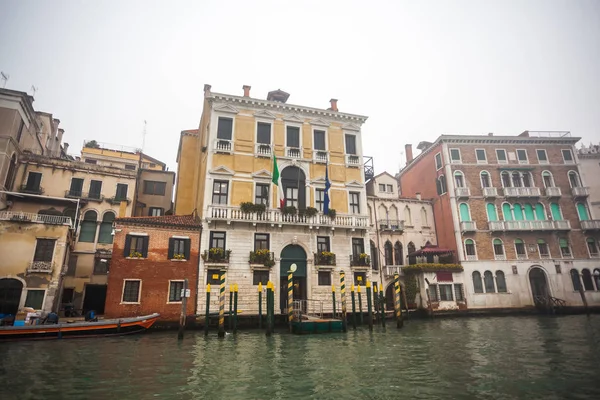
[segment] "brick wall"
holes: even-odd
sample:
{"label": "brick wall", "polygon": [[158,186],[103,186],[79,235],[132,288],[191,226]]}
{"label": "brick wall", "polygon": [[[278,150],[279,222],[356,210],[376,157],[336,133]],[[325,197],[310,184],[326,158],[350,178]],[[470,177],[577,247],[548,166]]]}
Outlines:
{"label": "brick wall", "polygon": [[[105,313],[106,318],[123,317],[150,314],[156,312],[161,314],[160,319],[166,321],[178,321],[181,310],[181,303],[168,303],[170,281],[188,279],[188,286],[191,290],[191,296],[188,300],[187,315],[194,314],[197,301],[196,291],[197,287],[200,235],[198,230],[128,225],[120,224],[116,228],[111,266],[109,273]],[[142,233],[147,233],[149,237],[148,255],[147,259],[129,259],[124,256],[124,247],[126,235],[131,232]],[[168,259],[168,252],[169,238],[173,236],[189,236],[191,240],[190,247],[190,259],[186,261],[172,261]],[[138,279],[142,280],[139,304],[122,304],[122,298],[124,279]]]}

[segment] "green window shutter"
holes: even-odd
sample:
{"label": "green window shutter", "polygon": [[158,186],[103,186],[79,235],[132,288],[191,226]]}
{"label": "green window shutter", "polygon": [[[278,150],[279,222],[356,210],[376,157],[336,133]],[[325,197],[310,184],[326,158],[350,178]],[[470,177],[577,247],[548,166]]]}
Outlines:
{"label": "green window shutter", "polygon": [[535,218],[533,208],[531,204],[526,204],[524,205],[525,219],[529,221],[535,220]]}
{"label": "green window shutter", "polygon": [[559,203],[551,203],[551,213],[553,220],[562,220],[562,217],[560,207],[558,204]]}
{"label": "green window shutter", "polygon": [[560,237],[559,242],[560,247],[568,247],[568,243],[566,239],[565,238],[561,238]]}
{"label": "green window shutter", "polygon": [[499,239],[494,239],[493,244],[496,245],[502,245],[502,241]]}
{"label": "green window shutter", "polygon": [[497,215],[496,208],[494,204],[492,203],[488,203],[486,207],[487,208],[488,220],[491,221],[496,221],[498,220]]}
{"label": "green window shutter", "polygon": [[505,221],[512,221],[513,219],[512,211],[509,203],[504,203],[502,207],[503,213],[503,217]]}
{"label": "green window shutter", "polygon": [[585,221],[589,220],[589,217],[588,212],[586,206],[582,203],[578,203],[577,205],[577,209],[580,221]]}
{"label": "green window shutter", "polygon": [[185,259],[188,260],[190,259],[190,253],[191,241],[190,239],[186,239],[184,242],[184,251]]}
{"label": "green window shutter", "polygon": [[515,239],[515,243],[520,244],[524,242],[520,239]]}
{"label": "green window shutter", "polygon": [[175,239],[173,238],[169,238],[168,253],[168,259],[173,259],[174,255],[174,247]]}
{"label": "green window shutter", "polygon": [[149,236],[145,236],[144,238],[143,236],[142,249],[142,254],[144,258],[147,258],[148,254],[149,238]]}
{"label": "green window shutter", "polygon": [[130,253],[131,253],[130,249],[131,245],[131,235],[126,235],[124,250],[124,257],[129,257]]}
{"label": "green window shutter", "polygon": [[79,240],[81,242],[87,242],[92,243],[95,241],[96,231],[96,225],[97,225],[95,221],[87,221],[83,220],[81,224]]}
{"label": "green window shutter", "polygon": [[522,207],[520,204],[515,204],[514,207],[514,216],[515,220],[520,221],[524,219],[524,217]]}
{"label": "green window shutter", "polygon": [[465,203],[461,203],[459,207],[460,209],[460,215],[461,221],[470,221],[469,208],[469,206]]}
{"label": "green window shutter", "polygon": [[546,216],[545,214],[543,205],[541,203],[537,203],[535,206],[535,214],[536,220],[546,220]]}

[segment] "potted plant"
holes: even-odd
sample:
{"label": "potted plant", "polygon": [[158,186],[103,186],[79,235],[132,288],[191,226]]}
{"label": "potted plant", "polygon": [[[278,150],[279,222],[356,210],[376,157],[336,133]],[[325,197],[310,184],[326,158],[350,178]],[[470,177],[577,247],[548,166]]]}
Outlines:
{"label": "potted plant", "polygon": [[317,263],[320,265],[335,265],[336,263],[336,257],[335,253],[330,252],[326,251],[322,251],[322,252],[317,254]]}
{"label": "potted plant", "polygon": [[252,264],[262,264],[265,266],[270,267],[274,265],[275,263],[271,255],[270,249],[258,249],[250,252],[249,262]]}
{"label": "potted plant", "polygon": [[335,219],[336,217],[336,211],[337,210],[329,208],[331,209],[328,210],[328,214],[331,219]]}
{"label": "potted plant", "polygon": [[142,253],[135,251],[134,251],[130,253],[129,258],[141,258],[143,257]]}
{"label": "potted plant", "polygon": [[174,254],[173,257],[173,259],[178,260],[185,260],[185,255],[183,254]]}
{"label": "potted plant", "polygon": [[284,215],[295,215],[297,214],[297,210],[296,207],[292,206],[285,206],[284,208],[283,206],[282,213]]}
{"label": "potted plant", "polygon": [[312,207],[307,207],[305,210],[305,215],[308,217],[313,217],[317,215],[318,211],[316,208]]}
{"label": "potted plant", "polygon": [[248,213],[252,213],[254,210],[254,204],[251,202],[244,202],[240,203],[240,208],[242,212],[248,214]]}

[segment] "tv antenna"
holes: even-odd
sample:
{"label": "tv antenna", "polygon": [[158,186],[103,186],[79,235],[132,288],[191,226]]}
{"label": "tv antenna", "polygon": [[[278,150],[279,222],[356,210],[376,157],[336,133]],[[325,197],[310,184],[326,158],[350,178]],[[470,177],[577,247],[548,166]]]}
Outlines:
{"label": "tv antenna", "polygon": [[2,71],[1,73],[0,71],[1,78],[3,81],[3,88],[5,88],[6,84],[10,77],[10,75]]}
{"label": "tv antenna", "polygon": [[37,91],[38,91],[38,87],[37,87],[33,85],[32,84],[31,88],[33,92],[33,96],[34,98]]}

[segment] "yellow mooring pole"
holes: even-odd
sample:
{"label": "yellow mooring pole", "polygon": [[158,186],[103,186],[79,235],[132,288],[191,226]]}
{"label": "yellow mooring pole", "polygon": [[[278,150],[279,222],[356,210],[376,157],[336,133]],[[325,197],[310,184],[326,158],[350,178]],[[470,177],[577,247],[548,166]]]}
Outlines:
{"label": "yellow mooring pole", "polygon": [[397,272],[394,276],[395,304],[395,308],[397,323],[397,328],[399,329],[403,327],[403,322],[401,306],[401,300],[400,289],[399,276]]}
{"label": "yellow mooring pole", "polygon": [[288,273],[288,320],[290,333],[292,333],[293,329],[292,323],[293,321],[293,271],[289,270]]}
{"label": "yellow mooring pole", "polygon": [[341,292],[342,314],[342,321],[343,331],[346,332],[347,330],[346,300],[345,293],[345,273],[341,270],[340,275]]}
{"label": "yellow mooring pole", "polygon": [[225,270],[220,270],[220,282],[219,305],[219,318],[218,337],[222,338],[225,337],[224,315],[225,309]]}

